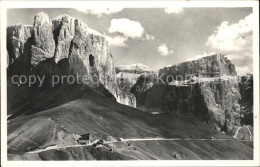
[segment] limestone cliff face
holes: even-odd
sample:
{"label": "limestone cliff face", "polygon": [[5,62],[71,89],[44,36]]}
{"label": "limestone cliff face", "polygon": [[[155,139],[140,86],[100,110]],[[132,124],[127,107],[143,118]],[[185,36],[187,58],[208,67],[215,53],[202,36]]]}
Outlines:
{"label": "limestone cliff face", "polygon": [[244,117],[242,117],[241,121],[242,125],[252,125],[253,127],[253,76],[252,74],[248,74],[246,75],[241,77],[241,79],[239,83],[239,87],[241,96],[241,98],[239,102],[241,106],[241,112],[242,112]]}
{"label": "limestone cliff face", "polygon": [[[137,107],[146,111],[156,111],[165,112],[181,116],[196,118],[211,125],[218,130],[231,131],[236,126],[240,126],[241,117],[240,106],[239,102],[240,98],[239,87],[238,82],[236,82],[235,69],[229,60],[220,55],[212,55],[214,56],[200,59],[195,62],[187,62],[176,65],[169,68],[167,67],[160,70],[159,75],[155,78],[150,76],[146,77],[144,76],[140,77],[136,84],[131,91],[137,97]],[[184,81],[179,81],[173,80],[169,83],[166,82],[167,75],[170,75],[174,78],[179,75],[194,74],[200,77],[194,77]],[[202,69],[201,71],[205,74],[219,71],[223,73],[223,75],[230,75],[226,78],[220,75],[217,77],[213,77],[205,78],[205,76],[195,72],[199,69],[198,68]],[[213,63],[209,63],[212,59]],[[207,67],[211,64],[211,68]],[[162,73],[166,73],[161,77]]]}
{"label": "limestone cliff face", "polygon": [[32,38],[33,44],[31,50],[32,51],[31,64],[34,66],[38,65],[41,62],[45,61],[45,60],[53,57],[55,48],[55,44],[54,42],[52,30],[52,26],[49,20],[49,18],[47,14],[42,12],[37,14],[36,15],[34,18],[33,31]]}
{"label": "limestone cliff face", "polygon": [[144,92],[140,92],[134,91],[135,87],[130,91],[136,95],[137,101],[137,107],[144,110],[149,111],[159,110],[162,112],[170,113],[175,115],[182,116],[199,119],[204,122],[211,125],[215,128],[219,130],[224,130],[229,131],[235,126],[240,126],[240,107],[238,102],[240,97],[240,95],[237,89],[238,88],[236,84],[227,84],[223,82],[212,82],[210,83],[198,83],[189,85],[181,86],[172,85],[156,84],[149,88]]}
{"label": "limestone cliff face", "polygon": [[86,38],[88,35],[88,27],[86,24],[79,20],[74,18],[67,15],[62,15],[52,19],[52,26],[55,42],[56,47],[55,52],[55,62],[59,62],[60,60],[64,58],[68,58],[71,44],[73,38],[74,38],[76,34],[79,35],[81,34],[85,36]]}
{"label": "limestone cliff face", "polygon": [[25,44],[27,41],[31,36],[32,26],[22,25],[16,25],[12,26],[9,26],[7,29],[7,48],[9,56],[9,60],[11,64],[12,63],[21,56],[22,56],[24,50]]}
{"label": "limestone cliff face", "polygon": [[8,67],[11,66],[11,68],[9,68],[8,73],[17,73],[15,74],[23,73],[28,70],[29,62],[30,58],[31,46],[30,40],[33,29],[33,27],[28,25],[12,25],[14,26],[9,26],[7,29],[7,46],[8,58],[9,62],[8,63]]}
{"label": "limestone cliff face", "polygon": [[168,67],[163,67],[165,68],[159,70],[159,76],[165,75],[166,76],[170,75],[175,76],[180,76],[184,77],[187,75],[203,76],[211,77],[215,76],[224,75],[236,76],[237,75],[236,70],[234,64],[232,64],[230,60],[228,60],[225,56],[220,54],[215,54],[217,55],[214,55],[191,61],[185,62],[175,65]]}
{"label": "limestone cliff face", "polygon": [[[132,94],[121,89],[118,85],[112,55],[106,40],[104,36],[94,30],[90,29],[86,24],[79,20],[66,15],[62,15],[50,20],[47,14],[42,12],[35,15],[33,26],[28,26],[18,25],[7,27],[7,48],[9,56],[9,66],[8,68],[9,76],[15,72],[19,71],[19,74],[24,74],[47,75],[48,80],[53,75],[78,75],[81,84],[89,86],[95,89],[101,84],[116,98],[119,103],[130,105],[135,107],[135,98]],[[26,68],[26,71],[21,69]]]}

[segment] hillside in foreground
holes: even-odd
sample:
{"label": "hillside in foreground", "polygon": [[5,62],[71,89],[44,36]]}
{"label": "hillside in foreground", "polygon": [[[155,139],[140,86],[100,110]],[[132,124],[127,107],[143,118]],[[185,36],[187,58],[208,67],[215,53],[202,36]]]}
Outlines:
{"label": "hillside in foreground", "polygon": [[[120,104],[109,98],[90,89],[85,89],[82,97],[54,108],[34,114],[21,116],[8,121],[8,157],[11,161],[13,159],[44,160],[64,160],[75,159],[73,160],[108,159],[252,159],[253,155],[252,142],[243,141],[236,141],[233,137],[219,132],[213,129],[197,120],[171,116],[167,114],[154,115],[131,107]],[[108,142],[107,146],[96,147],[84,145],[79,145],[76,140],[81,134],[91,133],[94,139],[101,139]],[[63,91],[73,91],[79,87],[65,87]],[[157,138],[170,139],[179,139],[175,141],[157,140]],[[125,141],[118,141],[119,137],[125,139]],[[128,139],[140,139],[135,141],[127,141]],[[146,141],[141,139],[152,139]],[[108,148],[113,148],[110,152]],[[211,140],[212,137],[217,140]],[[204,140],[195,140],[197,139],[206,139]],[[54,149],[45,149],[52,147]]]}

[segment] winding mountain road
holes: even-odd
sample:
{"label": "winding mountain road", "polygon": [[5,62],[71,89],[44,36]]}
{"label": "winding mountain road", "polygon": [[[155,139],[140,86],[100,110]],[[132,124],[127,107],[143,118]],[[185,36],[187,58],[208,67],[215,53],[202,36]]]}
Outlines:
{"label": "winding mountain road", "polygon": [[[120,138],[120,141],[103,142],[105,143],[103,144],[109,144],[119,142],[127,142],[132,141],[130,142],[141,141],[237,141],[250,142],[254,142],[251,140],[246,140],[228,139],[213,139],[215,138],[209,139],[199,139],[189,138],[185,139],[179,138],[169,138],[171,139],[163,138],[132,138],[126,139]],[[28,153],[32,153],[30,154],[43,152],[45,151],[52,150],[57,149],[55,150],[67,148],[81,147],[85,147],[93,145],[97,140],[93,142],[88,144],[82,145],[83,144],[68,145],[56,146],[58,145],[52,146],[50,146],[43,149],[40,149],[32,151],[26,152]]]}

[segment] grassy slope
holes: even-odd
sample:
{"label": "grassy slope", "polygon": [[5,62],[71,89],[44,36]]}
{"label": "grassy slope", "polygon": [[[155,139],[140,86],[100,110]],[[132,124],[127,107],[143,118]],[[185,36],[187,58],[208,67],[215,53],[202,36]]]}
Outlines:
{"label": "grassy slope", "polygon": [[[77,99],[56,107],[44,111],[29,115],[22,115],[8,121],[8,147],[9,159],[61,159],[155,159],[252,159],[253,155],[253,149],[249,146],[243,143],[235,141],[156,141],[132,142],[131,146],[120,142],[111,145],[114,151],[110,152],[102,148],[83,147],[52,150],[36,154],[29,154],[25,152],[39,148],[44,148],[51,145],[68,144],[72,144],[76,142],[71,138],[59,137],[57,133],[62,132],[68,135],[90,133],[97,138],[105,138],[110,135],[116,138],[146,138],[153,137],[176,138],[209,138],[213,136],[216,138],[232,138],[229,136],[221,133],[196,120],[191,120],[163,114],[159,115],[152,115],[124,105],[119,104],[114,101],[91,90],[87,90],[84,95]],[[177,158],[172,155],[176,154]]]}

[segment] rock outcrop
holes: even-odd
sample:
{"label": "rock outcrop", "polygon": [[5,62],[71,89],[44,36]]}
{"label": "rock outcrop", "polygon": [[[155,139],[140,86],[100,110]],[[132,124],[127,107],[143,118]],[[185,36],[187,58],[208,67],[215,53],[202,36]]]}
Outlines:
{"label": "rock outcrop", "polygon": [[[89,29],[87,25],[81,21],[72,17],[68,15],[62,15],[52,19],[53,31],[55,42],[56,47],[55,52],[55,61],[56,63],[60,61],[60,60],[64,58],[68,58],[70,50],[71,43],[76,34],[79,35],[81,34],[85,36],[88,36],[88,29]],[[98,35],[102,36],[101,34]]]}
{"label": "rock outcrop", "polygon": [[[239,86],[234,65],[222,55],[217,54],[194,61],[181,63],[181,64],[170,67],[166,67],[160,70],[158,75],[156,78],[149,76],[147,77],[141,76],[131,91],[137,97],[137,107],[146,111],[157,111],[169,113],[176,115],[195,118],[207,123],[211,125],[215,128],[221,131],[231,131],[236,126],[240,126],[241,114],[239,101],[240,99]],[[177,77],[181,75],[185,80],[181,80]],[[185,77],[189,75],[193,77]]]}
{"label": "rock outcrop", "polygon": [[[52,87],[53,87],[51,77],[55,75],[60,77],[63,75],[68,76],[72,75],[75,82],[99,90],[99,85],[107,89],[116,99],[120,103],[135,107],[135,96],[128,92],[121,89],[117,82],[116,74],[112,56],[107,42],[104,36],[92,29],[91,29],[84,23],[78,19],[66,15],[62,15],[50,20],[47,14],[43,12],[39,12],[34,18],[33,26],[16,25],[7,27],[7,49],[9,58],[8,77],[9,81],[14,74],[21,75],[26,75],[45,76],[44,87],[35,89],[33,89],[39,85],[34,85],[33,88],[26,88],[26,92],[28,92],[28,96],[40,94],[39,90],[44,91]],[[22,89],[17,86],[24,87],[20,85],[13,85],[13,89]],[[54,86],[62,86],[62,82]]]}
{"label": "rock outcrop", "polygon": [[30,65],[31,47],[31,36],[33,29],[33,27],[28,25],[24,25],[18,24],[20,25],[15,25],[7,27],[7,43],[8,61],[9,59],[8,66],[8,74],[21,74],[25,73],[30,69]]}
{"label": "rock outcrop", "polygon": [[243,116],[241,120],[241,124],[244,125],[249,125],[253,126],[253,76],[252,74],[248,74],[246,75],[241,77],[239,84],[239,88],[241,96],[241,98],[239,102],[241,107],[241,112]]}
{"label": "rock outcrop", "polygon": [[49,20],[49,16],[45,13],[44,12],[40,12],[34,17],[33,32],[32,36],[33,44],[31,47],[32,47],[32,53],[31,62],[32,66],[35,66],[44,61],[47,59],[52,58],[54,55],[55,45],[52,30],[52,25]]}
{"label": "rock outcrop", "polygon": [[147,111],[156,109],[164,112],[187,117],[196,118],[211,125],[217,129],[222,130],[226,129],[226,131],[231,130],[235,126],[240,126],[240,108],[238,103],[240,96],[237,85],[235,84],[227,84],[220,81],[215,83],[198,83],[189,85],[181,86],[171,85],[157,84],[153,85],[150,89],[145,87],[146,91],[139,93],[141,92],[133,91],[137,87],[133,87],[132,92],[136,95],[137,101],[137,107],[138,107]]}
{"label": "rock outcrop", "polygon": [[9,59],[10,64],[14,63],[13,62],[24,54],[24,48],[26,43],[31,36],[32,30],[32,26],[28,25],[23,25],[19,24],[21,25],[17,25],[9,26],[7,29],[7,48]]}

